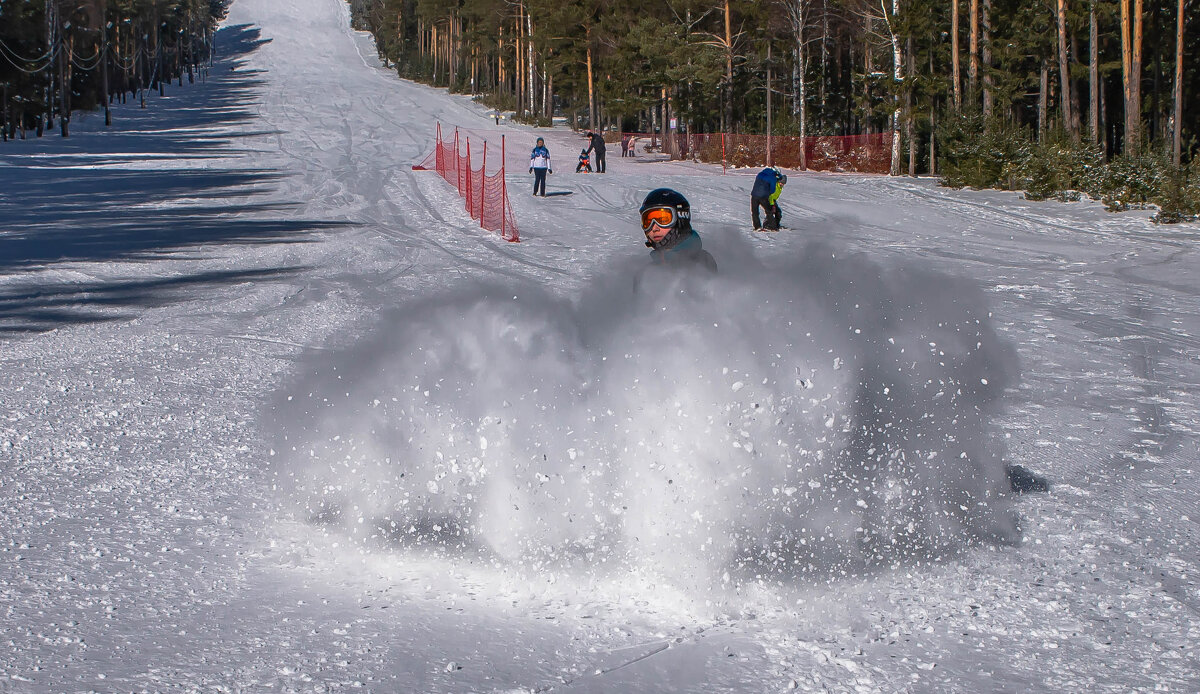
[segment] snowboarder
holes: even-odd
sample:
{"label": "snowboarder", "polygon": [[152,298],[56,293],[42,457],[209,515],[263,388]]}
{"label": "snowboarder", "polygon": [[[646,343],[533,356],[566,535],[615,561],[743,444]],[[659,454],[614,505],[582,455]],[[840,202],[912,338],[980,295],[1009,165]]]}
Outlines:
{"label": "snowboarder", "polygon": [[756,177],[751,195],[752,220],[754,229],[758,230],[764,226],[760,221],[759,207],[763,208],[766,217],[765,228],[771,231],[778,231],[781,219],[781,211],[778,205],[778,199],[787,180],[786,176],[776,167],[769,167],[762,170]]}
{"label": "snowboarder", "polygon": [[536,144],[531,153],[530,166],[529,172],[535,176],[533,194],[535,196],[540,195],[545,197],[546,178],[548,173],[553,174],[550,154],[545,145],[543,138],[537,137]]}
{"label": "snowboarder", "polygon": [[599,173],[605,173],[606,169],[605,155],[606,151],[606,146],[602,135],[590,130],[587,134],[590,140],[590,144],[587,150],[589,154],[594,151],[596,156],[596,165],[595,170]]}
{"label": "snowboarder", "polygon": [[585,171],[588,173],[592,173],[592,168],[587,150],[582,148],[581,150],[575,172],[578,173]]}
{"label": "snowboarder", "polygon": [[673,189],[660,188],[652,191],[647,195],[640,208],[642,226],[646,239],[646,245],[652,249],[650,256],[653,264],[684,268],[698,267],[714,273],[718,270],[715,260],[711,254],[703,249],[700,236],[690,225],[690,205],[684,196]]}

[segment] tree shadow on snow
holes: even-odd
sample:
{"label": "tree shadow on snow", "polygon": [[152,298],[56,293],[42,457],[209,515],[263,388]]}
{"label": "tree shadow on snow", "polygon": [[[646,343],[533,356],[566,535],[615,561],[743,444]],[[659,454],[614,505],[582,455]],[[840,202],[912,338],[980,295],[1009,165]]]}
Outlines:
{"label": "tree shadow on snow", "polygon": [[292,274],[300,268],[281,268],[277,269],[222,272],[206,272],[171,278],[49,286],[45,285],[0,293],[0,335],[47,331],[63,325],[128,320],[133,315],[113,310],[124,308],[151,308],[185,300],[201,289],[211,289],[222,285],[277,280]]}
{"label": "tree shadow on snow", "polygon": [[[200,292],[223,285],[285,278],[300,268],[237,268],[222,272],[180,272],[174,264],[171,277],[105,277],[105,268],[96,268],[102,278],[82,284],[51,279],[58,264],[187,259],[185,251],[202,247],[302,243],[321,231],[346,226],[348,222],[299,219],[291,213],[302,201],[253,202],[253,197],[270,193],[286,172],[230,166],[229,162],[252,151],[234,145],[238,140],[264,134],[246,127],[257,115],[253,107],[263,83],[256,71],[242,69],[248,56],[266,42],[254,26],[238,25],[222,28],[217,34],[217,59],[207,80],[186,86],[166,85],[167,99],[151,90],[144,110],[130,103],[114,111],[114,128],[105,131],[98,113],[75,115],[73,137],[9,142],[0,149],[0,276],[29,273],[28,281],[9,282],[0,297],[0,334],[44,330],[66,324],[114,320],[130,317],[113,307],[144,308],[197,298]],[[152,168],[155,160],[168,162],[167,168]]]}

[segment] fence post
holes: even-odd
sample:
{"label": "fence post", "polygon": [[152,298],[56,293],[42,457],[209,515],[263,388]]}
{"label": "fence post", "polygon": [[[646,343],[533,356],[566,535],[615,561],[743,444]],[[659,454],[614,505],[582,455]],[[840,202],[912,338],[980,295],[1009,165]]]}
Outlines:
{"label": "fence post", "polygon": [[506,187],[506,144],[505,135],[501,134],[502,148],[502,154],[500,171],[501,189],[501,207],[500,211],[501,221],[501,234],[502,238],[507,238],[506,226],[507,218],[504,207],[504,203],[507,198]]}
{"label": "fence post", "polygon": [[485,194],[487,186],[486,161],[487,159],[487,140],[484,141],[483,155],[481,169],[481,180],[479,210],[479,219],[481,228],[486,229],[485,216],[485,204],[486,198]]}
{"label": "fence post", "polygon": [[721,132],[722,156],[722,161],[723,175],[725,175],[727,166],[726,141],[726,136],[725,132]]}
{"label": "fence post", "polygon": [[473,218],[475,217],[473,206],[472,191],[472,181],[471,148],[469,136],[466,139],[467,156],[466,187],[465,196],[466,208],[470,217]]}

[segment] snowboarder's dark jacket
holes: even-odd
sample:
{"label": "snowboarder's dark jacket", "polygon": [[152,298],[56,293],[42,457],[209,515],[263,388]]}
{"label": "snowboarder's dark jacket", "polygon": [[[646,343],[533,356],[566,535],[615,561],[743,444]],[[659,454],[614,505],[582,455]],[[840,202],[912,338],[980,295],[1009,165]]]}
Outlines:
{"label": "snowboarder's dark jacket", "polygon": [[780,178],[779,172],[772,168],[766,168],[757,175],[755,181],[751,194],[751,198],[759,198],[767,200],[776,192],[777,184]]}
{"label": "snowboarder's dark jacket", "polygon": [[701,238],[695,230],[690,231],[669,247],[662,247],[652,250],[650,255],[652,264],[656,266],[663,266],[682,269],[703,269],[712,273],[717,272],[717,265],[715,260],[709,252],[703,249]]}

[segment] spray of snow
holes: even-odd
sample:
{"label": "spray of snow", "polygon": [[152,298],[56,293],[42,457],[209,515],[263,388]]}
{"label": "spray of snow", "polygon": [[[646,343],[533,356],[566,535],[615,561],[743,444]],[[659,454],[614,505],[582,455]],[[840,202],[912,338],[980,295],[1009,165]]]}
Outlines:
{"label": "spray of snow", "polygon": [[722,254],[721,275],[704,277],[620,264],[570,302],[535,286],[474,286],[402,306],[379,320],[368,338],[315,359],[273,404],[275,469],[282,488],[304,518],[337,526],[367,544],[473,547],[505,565],[585,567],[590,574],[639,571],[686,590],[723,589],[749,579],[847,571],[878,564],[948,554],[979,541],[1013,541],[1020,535],[1006,490],[1002,445],[991,422],[999,396],[1017,374],[1014,352],[992,329],[982,293],[969,282],[910,266],[892,266],[815,243],[797,261],[782,267],[763,267],[745,254]]}

